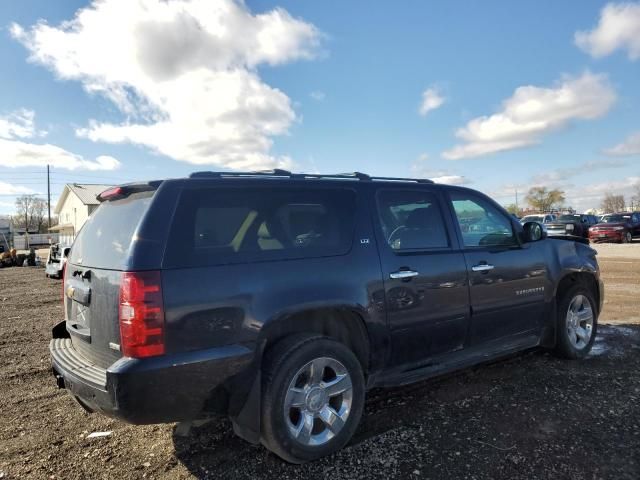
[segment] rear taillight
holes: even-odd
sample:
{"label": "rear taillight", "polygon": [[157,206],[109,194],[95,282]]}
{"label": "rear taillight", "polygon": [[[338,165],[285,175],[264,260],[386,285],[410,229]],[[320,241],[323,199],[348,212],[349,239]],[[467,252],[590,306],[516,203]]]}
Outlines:
{"label": "rear taillight", "polygon": [[123,272],[120,287],[119,320],[121,339],[121,352],[128,357],[140,358],[161,355],[165,353],[164,338],[164,311],[162,295],[161,276],[160,271],[149,271],[145,272]]}

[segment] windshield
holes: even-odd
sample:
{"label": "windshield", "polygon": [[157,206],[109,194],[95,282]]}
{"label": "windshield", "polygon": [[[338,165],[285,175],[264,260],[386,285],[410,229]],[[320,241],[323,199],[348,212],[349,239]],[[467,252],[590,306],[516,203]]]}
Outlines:
{"label": "windshield", "polygon": [[542,223],[544,221],[544,217],[543,216],[529,215],[530,216],[526,216],[521,219],[521,222],[525,223],[526,222],[538,222]]}
{"label": "windshield", "polygon": [[630,217],[629,215],[609,215],[603,217],[602,220],[603,223],[623,223],[629,221]]}
{"label": "windshield", "polygon": [[580,220],[580,215],[561,215],[559,218],[559,220],[578,221]]}

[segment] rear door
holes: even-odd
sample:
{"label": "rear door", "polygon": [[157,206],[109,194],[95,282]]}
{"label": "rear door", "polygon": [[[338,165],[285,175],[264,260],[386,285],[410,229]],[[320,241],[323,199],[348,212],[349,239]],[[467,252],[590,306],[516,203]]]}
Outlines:
{"label": "rear door", "polygon": [[545,262],[545,240],[521,245],[517,238],[512,223],[507,214],[486,197],[465,189],[452,189],[449,194],[452,209],[458,221],[458,232],[463,248],[469,275],[471,313],[470,345],[477,345],[501,338],[528,332],[539,331],[542,327],[547,272]]}
{"label": "rear door", "polygon": [[388,321],[392,337],[391,365],[419,363],[433,356],[462,349],[465,343],[469,322],[469,295],[464,257],[453,234],[451,218],[444,215],[442,199],[437,188],[421,187],[379,188],[375,196],[376,213],[375,217],[377,241],[379,248],[383,275]]}
{"label": "rear door", "polygon": [[154,191],[133,194],[119,200],[107,201],[101,204],[84,225],[71,248],[64,276],[64,303],[66,326],[71,338],[74,349],[90,361],[103,368],[107,368],[121,356],[119,349],[120,339],[118,316],[119,290],[122,271],[126,269],[130,263],[131,253],[138,238],[138,228],[153,199]]}

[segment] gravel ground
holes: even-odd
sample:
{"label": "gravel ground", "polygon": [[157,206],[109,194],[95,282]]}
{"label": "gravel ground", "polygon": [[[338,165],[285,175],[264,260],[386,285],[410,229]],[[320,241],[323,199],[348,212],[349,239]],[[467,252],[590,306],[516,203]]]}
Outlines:
{"label": "gravel ground", "polygon": [[640,260],[640,240],[636,239],[631,243],[626,244],[608,243],[602,243],[592,244],[590,245],[598,251],[599,257],[606,258],[610,258],[623,257],[627,260]]}
{"label": "gravel ground", "polygon": [[[259,446],[250,445],[235,437],[225,419],[194,429],[189,437],[176,436],[175,425],[134,427],[96,415],[88,415],[63,391],[56,390],[49,369],[47,346],[51,327],[61,315],[59,281],[45,279],[43,269],[17,268],[0,270],[0,375],[6,380],[0,393],[0,478],[171,478],[284,478],[422,478],[517,479],[521,478],[596,479],[639,479],[640,473],[640,329],[637,305],[640,278],[640,255],[612,256],[610,261],[601,250],[601,265],[608,292],[602,320],[613,324],[602,326],[592,355],[583,362],[567,362],[537,350],[502,362],[466,370],[459,374],[398,389],[370,392],[362,424],[350,445],[332,457],[304,466],[289,466]],[[88,440],[90,432],[106,432],[110,435]]]}

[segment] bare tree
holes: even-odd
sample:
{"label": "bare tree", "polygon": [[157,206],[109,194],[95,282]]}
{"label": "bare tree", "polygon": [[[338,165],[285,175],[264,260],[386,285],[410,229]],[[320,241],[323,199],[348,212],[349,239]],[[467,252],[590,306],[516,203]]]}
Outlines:
{"label": "bare tree", "polygon": [[545,187],[532,187],[529,191],[526,200],[530,206],[542,212],[548,212],[555,206],[559,206],[565,199],[564,192],[557,189],[550,190]]}
{"label": "bare tree", "polygon": [[28,231],[32,221],[32,217],[33,205],[35,197],[34,195],[22,195],[17,197],[15,203],[16,209],[16,213],[13,217],[14,225],[18,228],[24,228],[25,232]]}
{"label": "bare tree", "polygon": [[47,203],[44,199],[40,198],[34,198],[32,205],[32,225],[37,229],[38,233],[46,233],[45,225],[46,219]]}
{"label": "bare tree", "polygon": [[45,215],[47,208],[47,204],[45,200],[37,197],[34,195],[22,195],[16,199],[15,203],[16,209],[16,213],[13,217],[13,223],[18,228],[24,228],[25,232],[29,230],[36,230],[39,232],[43,229],[45,221]]}
{"label": "bare tree", "polygon": [[522,212],[522,208],[521,210],[516,204],[509,204],[504,206],[504,208],[510,213],[514,215],[521,216]]}
{"label": "bare tree", "polygon": [[607,193],[604,198],[602,202],[601,207],[604,213],[612,213],[622,211],[625,209],[625,200],[623,195],[614,195],[610,193]]}
{"label": "bare tree", "polygon": [[633,193],[631,197],[631,205],[632,209],[639,210],[640,208],[640,181],[635,184]]}

